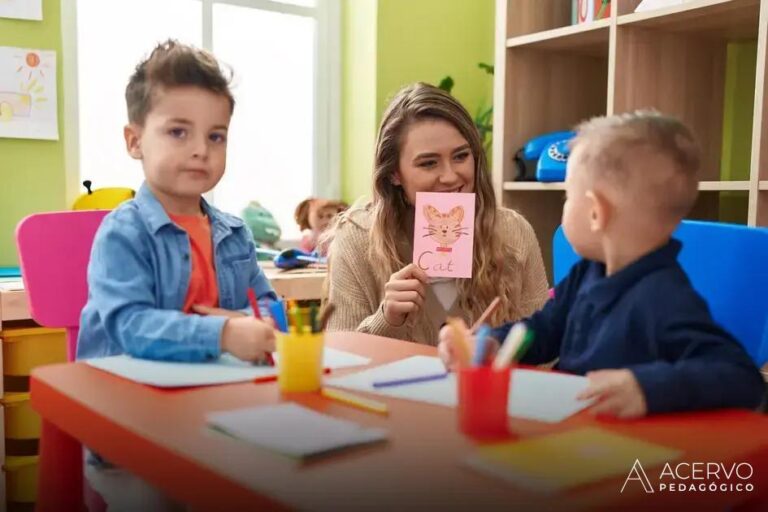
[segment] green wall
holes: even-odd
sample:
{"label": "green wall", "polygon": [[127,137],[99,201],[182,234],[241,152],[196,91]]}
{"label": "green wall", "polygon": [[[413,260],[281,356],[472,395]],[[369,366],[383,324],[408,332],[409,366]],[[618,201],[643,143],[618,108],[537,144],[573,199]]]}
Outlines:
{"label": "green wall", "polygon": [[379,120],[389,100],[401,87],[416,81],[423,81],[437,85],[444,76],[449,75],[454,79],[455,85],[452,92],[474,116],[481,104],[491,103],[494,78],[476,66],[480,62],[493,64],[494,52],[494,13],[495,5],[493,0],[379,0],[377,82],[377,120]]}
{"label": "green wall", "polygon": [[729,43],[727,47],[726,74],[725,81],[723,131],[723,141],[721,161],[722,180],[749,180],[750,174],[751,144],[757,57],[757,41],[747,42]]}
{"label": "green wall", "polygon": [[416,81],[438,84],[443,77],[450,75],[455,81],[453,93],[474,116],[481,107],[488,106],[492,99],[493,77],[477,67],[478,62],[494,63],[494,0],[346,0],[343,4],[342,54],[344,69],[342,100],[342,174],[344,199],[351,202],[364,195],[370,196],[373,150],[376,133],[381,115],[391,97],[403,86]]}
{"label": "green wall", "polygon": [[[65,209],[64,140],[52,141],[0,138],[0,266],[17,265],[17,260],[14,236],[15,227],[19,220],[30,213]],[[57,51],[57,70],[59,133],[63,136],[63,114],[60,0],[44,0],[43,5],[43,21],[29,21],[0,18],[0,46],[7,46],[53,50]]]}
{"label": "green wall", "polygon": [[374,107],[376,100],[376,36],[377,0],[346,0],[342,5],[342,122],[341,161],[342,197],[349,202],[369,191],[377,120]]}
{"label": "green wall", "polygon": [[[724,91],[724,106],[721,166],[721,180],[750,180],[752,128],[757,57],[757,41],[729,43],[727,49],[726,72]],[[748,198],[746,192],[723,192],[720,196],[720,220],[724,222],[746,223],[747,202]]]}

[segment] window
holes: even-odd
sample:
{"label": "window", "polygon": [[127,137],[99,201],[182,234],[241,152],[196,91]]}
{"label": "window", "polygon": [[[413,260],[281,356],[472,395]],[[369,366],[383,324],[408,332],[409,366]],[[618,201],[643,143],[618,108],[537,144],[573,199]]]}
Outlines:
{"label": "window", "polygon": [[232,89],[237,103],[229,135],[227,172],[209,198],[218,208],[238,215],[251,199],[259,201],[275,215],[286,239],[297,239],[300,233],[293,219],[294,206],[310,195],[337,197],[340,192],[338,166],[338,0],[134,0],[118,2],[79,0],[76,4],[76,27],[74,36],[75,40],[77,71],[65,67],[65,72],[76,73],[77,102],[76,119],[66,121],[76,135],[78,182],[90,178],[95,187],[120,186],[138,188],[143,178],[140,165],[126,154],[122,133],[126,118],[124,90],[134,65],[158,42],[170,38],[214,51],[219,60],[234,71]]}
{"label": "window", "polygon": [[132,0],[128,2],[105,2],[101,0],[79,0],[77,4],[78,118],[79,138],[78,145],[80,180],[90,179],[95,187],[124,186],[137,189],[143,179],[140,163],[128,157],[123,140],[123,129],[127,119],[124,95],[126,85],[133,68],[159,40],[173,38],[198,46],[202,46],[202,12],[199,2],[192,0]]}

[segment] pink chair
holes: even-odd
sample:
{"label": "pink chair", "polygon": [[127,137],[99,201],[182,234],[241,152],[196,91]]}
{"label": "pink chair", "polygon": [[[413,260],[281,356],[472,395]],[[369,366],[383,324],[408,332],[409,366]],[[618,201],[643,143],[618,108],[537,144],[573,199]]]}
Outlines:
{"label": "pink chair", "polygon": [[[87,300],[87,267],[95,234],[108,210],[93,211],[71,211],[34,214],[23,219],[17,227],[16,238],[22,276],[27,294],[29,308],[32,318],[43,327],[66,328],[67,350],[68,360],[74,362],[81,312]],[[84,484],[82,473],[82,448],[79,442],[54,426],[43,422],[40,445],[39,489],[66,488],[71,493],[72,503],[46,504],[43,492],[37,510],[74,510],[82,507],[84,490],[88,509],[92,512],[103,511],[106,507],[101,497]],[[53,474],[46,470],[46,459],[66,457],[67,464],[73,468],[72,475]]]}

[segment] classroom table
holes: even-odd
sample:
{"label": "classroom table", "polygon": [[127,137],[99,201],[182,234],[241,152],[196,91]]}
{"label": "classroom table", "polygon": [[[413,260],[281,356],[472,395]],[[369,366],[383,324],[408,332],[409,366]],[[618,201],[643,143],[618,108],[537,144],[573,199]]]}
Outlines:
{"label": "classroom table", "polygon": [[[62,510],[67,499],[78,501],[80,496],[67,486],[74,476],[66,454],[78,453],[82,442],[116,464],[135,473],[194,510],[294,509],[307,510],[527,510],[526,505],[539,509],[593,510],[597,509],[648,510],[652,505],[678,509],[714,510],[741,504],[740,510],[766,510],[768,495],[768,417],[747,410],[667,415],[629,422],[596,419],[584,411],[559,424],[548,424],[511,418],[510,426],[519,438],[591,425],[683,450],[685,461],[748,462],[754,467],[755,492],[748,494],[646,494],[639,484],[620,492],[625,475],[581,487],[562,495],[548,496],[527,491],[468,470],[461,462],[472,450],[474,443],[457,432],[455,409],[381,397],[391,408],[387,417],[348,407],[315,394],[281,395],[275,383],[246,383],[176,390],[162,390],[128,381],[77,362],[34,369],[31,381],[33,406],[44,419],[38,510]],[[386,427],[390,433],[388,443],[349,450],[304,463],[258,448],[206,428],[205,413],[280,402],[290,399],[321,412],[369,426]],[[332,333],[327,335],[328,346],[370,357],[375,366],[413,355],[436,355],[433,347],[357,333]],[[645,468],[652,479],[662,468]]]}
{"label": "classroom table", "polygon": [[2,330],[2,323],[7,322],[25,320],[29,320],[30,316],[27,301],[26,293],[21,278],[0,278],[0,330]]}
{"label": "classroom table", "polygon": [[283,298],[298,300],[320,300],[323,296],[323,288],[325,279],[327,275],[327,267],[315,268],[311,267],[286,270],[276,268],[272,262],[259,262],[259,264],[278,295]]}

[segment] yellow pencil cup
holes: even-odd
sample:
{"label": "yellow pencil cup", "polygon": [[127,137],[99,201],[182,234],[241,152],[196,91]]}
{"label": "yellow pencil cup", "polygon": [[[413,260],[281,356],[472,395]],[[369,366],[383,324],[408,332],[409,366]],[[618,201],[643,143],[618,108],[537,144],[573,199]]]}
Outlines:
{"label": "yellow pencil cup", "polygon": [[281,392],[313,392],[320,390],[323,370],[323,355],[324,337],[323,333],[310,334],[277,333],[278,369],[278,382]]}

